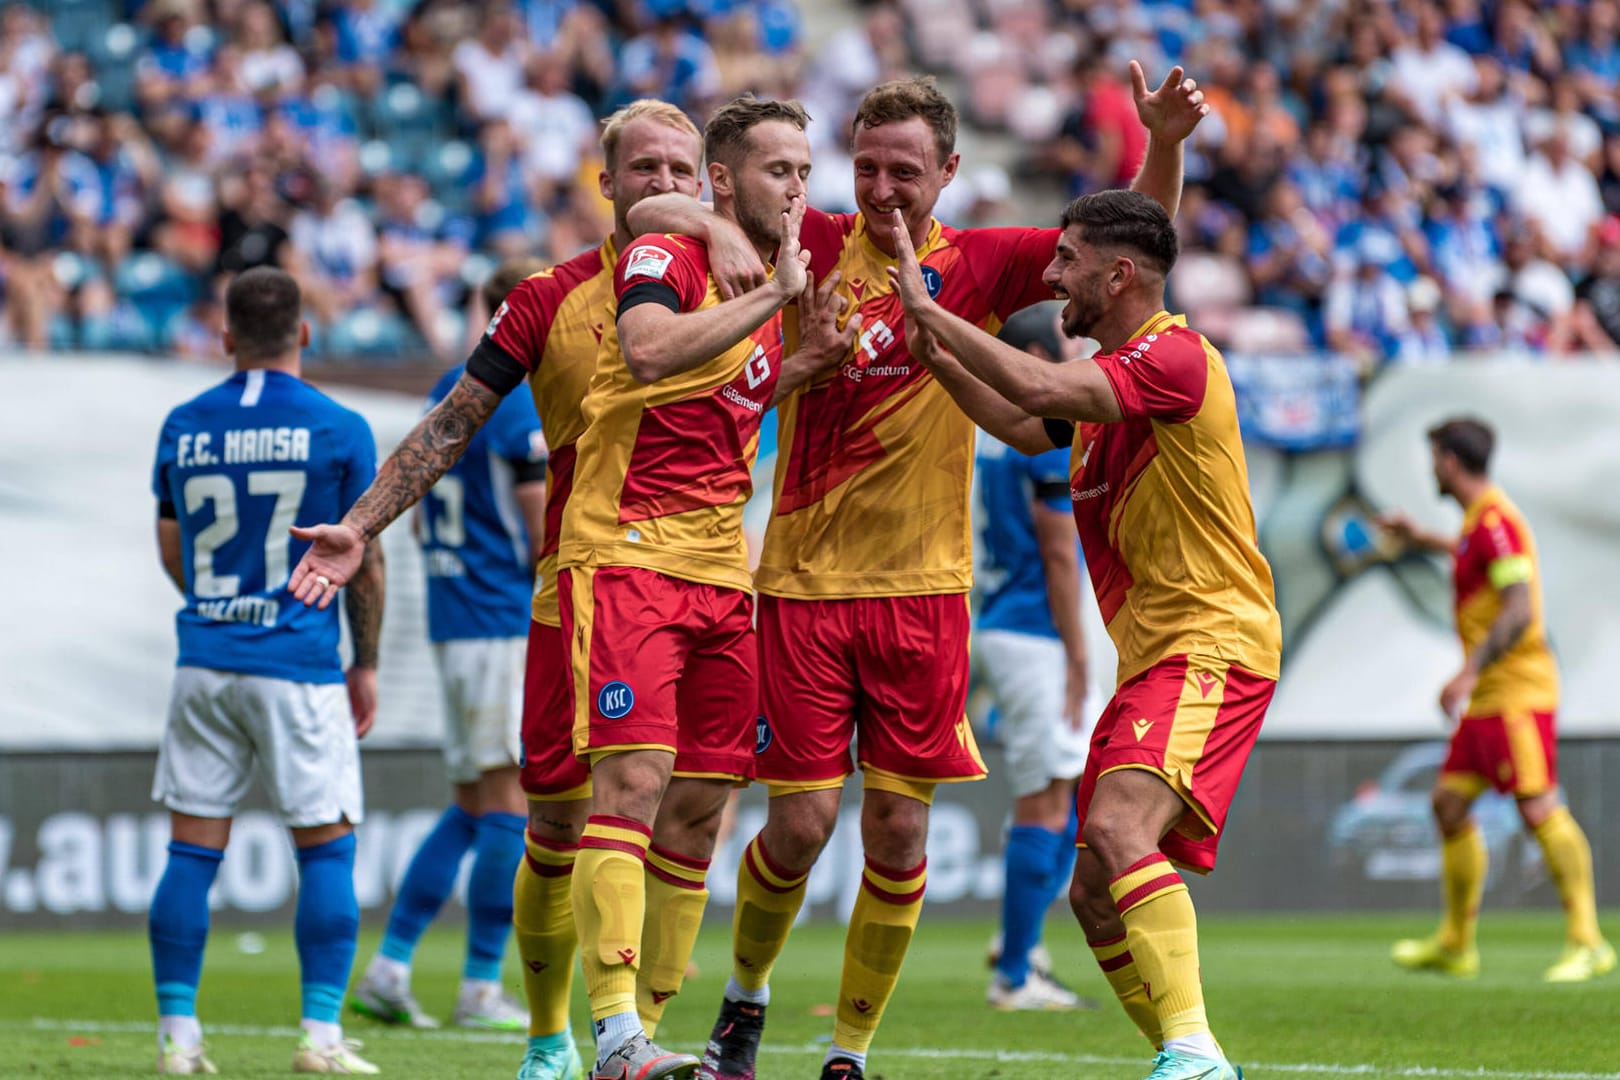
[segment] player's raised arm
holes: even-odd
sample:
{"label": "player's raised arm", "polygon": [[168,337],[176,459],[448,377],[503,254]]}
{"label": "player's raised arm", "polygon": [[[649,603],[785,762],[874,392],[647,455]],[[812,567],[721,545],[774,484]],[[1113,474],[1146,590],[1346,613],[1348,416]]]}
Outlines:
{"label": "player's raised arm", "polygon": [[670,192],[644,198],[627,212],[626,222],[633,235],[670,233],[702,238],[707,245],[711,274],[715,277],[721,300],[732,300],[764,285],[768,277],[765,266],[753,244],[740,226],[695,198],[678,192]]}
{"label": "player's raised arm", "polygon": [[475,377],[464,374],[443,401],[427,413],[382,464],[375,479],[339,523],[291,528],[292,535],[311,544],[291,575],[289,588],[297,600],[324,609],[360,568],[369,542],[402,513],[422,498],[462,454],[473,436],[500,404],[501,395]]}
{"label": "player's raised arm", "polygon": [[[968,373],[1025,414],[1025,420],[1016,422],[1018,441],[1002,439],[1021,449],[1028,443],[1038,450],[1057,445],[1043,433],[1037,441],[1030,423],[1053,419],[1117,422],[1123,416],[1111,386],[1097,364],[1083,359],[1060,365],[1044,362],[1003,342],[940,306],[929,296],[914,249],[897,211],[890,222],[898,257],[897,266],[888,268],[908,317],[908,342],[911,323],[935,337],[941,346],[954,356]],[[1059,259],[1067,240],[1059,239]],[[974,414],[964,402],[964,411]]]}
{"label": "player's raised arm", "polygon": [[377,671],[386,579],[384,554],[380,540],[373,539],[366,544],[360,566],[344,594],[344,604],[350,627],[353,650],[353,661],[345,676],[357,737],[362,738],[368,733],[375,719],[377,700]]}
{"label": "player's raised arm", "polygon": [[774,276],[764,284],[732,301],[697,310],[681,310],[680,296],[665,276],[673,256],[651,245],[633,248],[627,253],[617,321],[620,345],[627,368],[636,379],[650,383],[687,371],[710,360],[746,337],[805,290],[809,253],[799,251],[798,234],[805,208],[802,198],[794,198],[791,209],[783,213],[783,233]]}
{"label": "player's raised arm", "polygon": [[1196,83],[1179,65],[1174,67],[1156,90],[1149,91],[1143,70],[1137,61],[1131,60],[1129,69],[1138,116],[1150,134],[1142,164],[1131,188],[1152,198],[1164,207],[1172,219],[1177,215],[1184,177],[1184,159],[1183,144],[1210,109]]}
{"label": "player's raised arm", "polygon": [[842,275],[836,269],[819,284],[809,278],[798,302],[799,326],[799,345],[795,352],[784,358],[771,401],[773,407],[803,385],[837,366],[852,351],[864,321],[859,313],[852,314],[842,329],[837,322],[847,303],[835,291]]}

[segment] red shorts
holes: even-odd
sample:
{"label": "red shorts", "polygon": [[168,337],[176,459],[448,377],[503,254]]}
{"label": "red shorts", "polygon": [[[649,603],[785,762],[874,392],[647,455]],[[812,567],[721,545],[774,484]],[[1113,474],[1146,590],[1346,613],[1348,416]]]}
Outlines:
{"label": "red shorts", "polygon": [[1451,738],[1448,755],[1441,769],[1441,783],[1475,796],[1489,786],[1518,798],[1532,798],[1557,787],[1557,751],[1554,712],[1521,711],[1491,716],[1464,716]]}
{"label": "red shorts", "polygon": [[1161,660],[1120,687],[1098,720],[1076,799],[1082,829],[1096,784],[1101,775],[1123,768],[1142,768],[1162,776],[1188,805],[1186,815],[1163,837],[1159,848],[1175,863],[1204,874],[1215,866],[1221,829],[1275,689],[1276,682],[1212,658],[1182,655]]}
{"label": "red shorts", "polygon": [[760,731],[759,780],[793,786],[841,779],[851,773],[850,745],[858,730],[859,763],[906,779],[931,782],[982,778],[987,773],[964,712],[969,674],[968,640],[971,620],[965,595],[949,595],[813,600],[760,596],[760,644],[765,722]]}
{"label": "red shorts", "polygon": [[525,674],[521,735],[522,755],[521,786],[527,795],[542,800],[566,794],[581,798],[589,797],[590,767],[574,755],[572,743],[573,713],[572,684],[566,641],[560,629],[531,620]]}
{"label": "red shorts", "polygon": [[660,748],[674,752],[676,774],[747,779],[753,776],[759,698],[757,645],[752,622],[753,596],[743,591],[686,581],[646,569],[613,566],[597,568],[569,567],[558,575],[562,630],[572,644],[573,750],[584,759],[611,749]]}

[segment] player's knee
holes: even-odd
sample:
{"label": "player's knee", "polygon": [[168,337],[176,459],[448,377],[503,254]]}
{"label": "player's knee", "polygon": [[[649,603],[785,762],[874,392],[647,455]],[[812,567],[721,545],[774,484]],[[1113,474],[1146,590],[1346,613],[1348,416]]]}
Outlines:
{"label": "player's knee", "polygon": [[797,871],[806,869],[814,863],[829,840],[836,825],[838,804],[834,800],[828,809],[815,804],[779,808],[777,800],[773,800],[764,836],[764,842],[773,859],[785,868]]}
{"label": "player's knee", "polygon": [[1467,823],[1471,802],[1458,793],[1447,788],[1437,787],[1433,792],[1431,798],[1431,807],[1440,831],[1445,835],[1453,835]]}
{"label": "player's knee", "polygon": [[1117,909],[1105,886],[1098,889],[1078,874],[1071,880],[1068,897],[1071,910],[1082,926],[1090,929],[1108,924],[1117,918]]}

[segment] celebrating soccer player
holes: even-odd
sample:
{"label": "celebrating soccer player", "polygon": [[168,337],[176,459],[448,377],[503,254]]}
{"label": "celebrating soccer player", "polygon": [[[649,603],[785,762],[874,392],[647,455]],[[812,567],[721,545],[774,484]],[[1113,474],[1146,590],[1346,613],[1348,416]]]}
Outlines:
{"label": "celebrating soccer player", "polygon": [[1615,969],[1616,953],[1600,934],[1596,913],[1591,852],[1586,836],[1561,799],[1557,780],[1556,713],[1559,689],[1557,669],[1546,638],[1536,546],[1522,514],[1488,475],[1495,439],[1492,428],[1475,419],[1457,417],[1427,432],[1439,493],[1456,501],[1465,511],[1460,537],[1427,532],[1404,513],[1385,514],[1379,523],[1407,545],[1454,556],[1455,619],[1465,653],[1464,666],[1442,689],[1439,707],[1457,724],[1431,800],[1442,838],[1443,920],[1435,937],[1396,942],[1392,958],[1403,967],[1473,977],[1480,967],[1474,934],[1487,871],[1487,848],[1469,809],[1488,787],[1515,796],[1521,817],[1539,844],[1567,915],[1564,955],[1544,973],[1547,982],[1582,982]]}
{"label": "celebrating soccer player", "polygon": [[[443,689],[446,721],[444,757],[455,800],[420,844],[401,882],[381,945],[351,997],[351,1008],[385,1022],[432,1028],[439,1024],[418,1005],[411,988],[411,963],[418,940],[450,895],[466,852],[474,851],[468,886],[468,927],[463,979],[453,1016],[456,1025],[510,1032],[524,1029],[528,1013],[501,990],[501,962],[513,917],[511,884],[524,853],[525,801],[519,785],[518,756],[525,647],[533,590],[533,570],[544,529],[546,446],[531,396],[510,394],[420,506],[416,527],[427,578],[428,629]],[[500,265],[482,289],[490,311],[496,309],[517,282],[545,268],[537,259],[516,259]],[[448,395],[466,369],[458,364],[444,373],[428,397],[429,408]]]}
{"label": "celebrating soccer player", "polygon": [[[586,426],[581,410],[605,326],[613,322],[613,272],[619,254],[631,240],[625,214],[638,199],[667,192],[698,193],[703,137],[682,111],[667,103],[641,99],[614,113],[600,135],[605,167],[599,177],[600,191],[614,204],[615,232],[599,247],[519,283],[496,311],[462,378],[384,462],[376,482],[343,524],[318,530],[310,562],[293,573],[304,601],[326,603],[329,592],[314,574],[339,583],[346,580],[362,537],[374,535],[425,494],[463,453],[467,444],[507,394],[527,376],[549,445],[547,516],[530,627],[524,699],[522,785],[530,800],[527,849],[513,886],[515,929],[529,1009],[529,1042],[519,1074],[522,1080],[573,1080],[581,1065],[567,1022],[577,940],[571,906],[571,875],[591,796],[589,768],[573,754],[571,736],[574,722],[569,651],[561,631],[557,597],[557,554],[562,517],[574,485],[575,443]],[[762,274],[760,257],[735,223],[716,216],[706,237],[712,263],[732,268],[722,275],[722,288],[743,289]],[[643,985],[640,1000],[650,1029],[663,1004]],[[643,951],[644,971],[661,970],[659,942],[649,941]]]}
{"label": "celebrating soccer player", "polygon": [[375,473],[375,441],[365,421],[300,380],[300,350],[310,340],[297,283],[281,270],[258,267],[235,278],[227,288],[224,345],[237,366],[234,376],[170,413],[162,429],[154,474],[161,562],[186,600],[177,617],[179,661],[152,794],[172,811],[169,858],[151,903],[149,934],[160,1016],[158,1073],[211,1074],[217,1070],[205,1055],[195,1005],[209,925],[208,893],[221,864],[234,816],[256,773],[263,777],[272,805],[292,832],[300,875],[295,933],[302,975],[302,1035],[292,1064],[295,1072],[369,1074],[378,1072],[342,1034],[339,1014],[356,947],[359,916],[353,881],[355,826],[363,815],[358,743],[374,722],[384,575],[380,542],[371,539],[359,548],[345,594],[354,658],[346,675],[340,666],[338,613],[295,604],[287,571],[302,544],[288,526],[332,519],[353,504]]}
{"label": "celebrating soccer player", "polygon": [[[953,230],[931,217],[940,192],[957,175],[956,110],[928,79],[884,83],[864,97],[851,127],[858,214],[807,213],[801,237],[818,280],[837,270],[839,294],[863,321],[853,348],[838,369],[784,401],[773,507],[757,576],[764,715],[757,774],[771,789],[767,824],[748,846],[739,873],[733,936],[734,967],[705,1057],[705,1080],[751,1079],[769,997],[769,976],[803,901],[809,872],[833,832],[856,731],[864,783],[862,833],[866,864],[847,934],[834,1034],[822,1077],[858,1080],[919,918],[926,879],[924,851],[930,803],[937,783],[979,779],[985,770],[965,717],[971,575],[969,496],[974,427],[908,351],[902,310],[884,273],[895,257],[888,216],[901,211],[913,244],[928,253],[929,294],[973,322],[995,328],[1015,311],[1051,295],[1041,276],[1058,235],[1055,229]],[[1174,209],[1181,187],[1181,143],[1208,108],[1179,67],[1152,93],[1133,63],[1138,109],[1152,136],[1138,185]],[[637,229],[695,229],[706,215],[696,202],[667,196],[640,204],[630,217]]]}
{"label": "celebrating soccer player", "polygon": [[893,214],[891,231],[901,255],[895,274],[914,352],[984,430],[1028,454],[1071,445],[1070,498],[1088,569],[1119,660],[1116,694],[1098,721],[1077,796],[1081,843],[1070,901],[1107,979],[1142,1032],[1161,1049],[1148,1080],[1238,1080],[1209,1029],[1202,992],[1193,904],[1175,865],[1201,873],[1213,869],[1227,811],[1275,688],[1280,656],[1280,630],[1270,570],[1259,550],[1232,387],[1219,351],[1164,307],[1164,282],[1178,255],[1175,228],[1162,206],[1135,192],[1111,191],[1077,198],[1062,213],[1062,231],[1044,280],[1065,302],[1063,330],[1101,343],[1096,358],[1052,365],[1010,347],[945,309],[931,294],[927,268],[938,256],[914,251],[902,215]]}

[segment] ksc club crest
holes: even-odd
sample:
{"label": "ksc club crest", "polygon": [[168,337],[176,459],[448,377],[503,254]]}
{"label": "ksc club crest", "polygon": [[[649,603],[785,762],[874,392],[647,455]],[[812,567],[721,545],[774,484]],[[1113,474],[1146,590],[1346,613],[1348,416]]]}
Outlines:
{"label": "ksc club crest", "polygon": [[943,279],[941,272],[933,266],[927,265],[921,265],[921,273],[924,284],[931,299],[937,299],[942,289]]}

